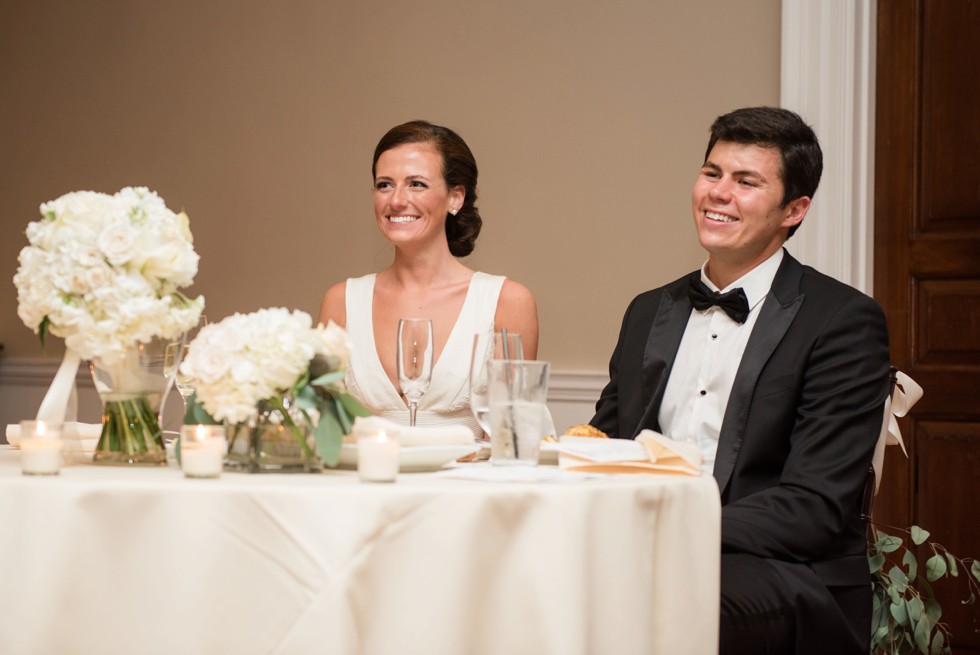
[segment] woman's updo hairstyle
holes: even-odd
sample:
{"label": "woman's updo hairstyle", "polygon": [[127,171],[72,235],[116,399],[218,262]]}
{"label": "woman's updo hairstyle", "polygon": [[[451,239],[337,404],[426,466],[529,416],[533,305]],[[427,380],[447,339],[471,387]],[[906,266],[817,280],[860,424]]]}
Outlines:
{"label": "woman's updo hairstyle", "polygon": [[464,257],[472,253],[482,226],[482,220],[476,207],[478,170],[473,154],[460,136],[450,129],[417,119],[392,128],[380,140],[375,149],[372,165],[372,180],[376,175],[376,165],[381,154],[396,147],[411,143],[431,143],[443,159],[442,174],[448,189],[461,185],[465,191],[463,205],[455,216],[447,214],[445,229],[450,252],[454,257]]}

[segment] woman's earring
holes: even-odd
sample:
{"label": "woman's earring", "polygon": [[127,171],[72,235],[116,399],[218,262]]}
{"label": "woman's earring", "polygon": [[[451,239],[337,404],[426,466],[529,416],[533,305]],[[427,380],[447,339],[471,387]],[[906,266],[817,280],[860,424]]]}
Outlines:
{"label": "woman's earring", "polygon": [[455,209],[450,209],[449,212],[451,215],[456,216],[459,210],[454,208]]}

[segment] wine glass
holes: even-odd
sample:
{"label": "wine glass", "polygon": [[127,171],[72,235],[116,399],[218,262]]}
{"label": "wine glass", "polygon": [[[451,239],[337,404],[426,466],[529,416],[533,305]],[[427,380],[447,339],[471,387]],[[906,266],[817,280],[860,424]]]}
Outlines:
{"label": "wine glass", "polygon": [[490,434],[488,381],[488,362],[492,360],[508,359],[515,360],[523,360],[523,345],[521,335],[516,333],[507,333],[505,341],[503,333],[493,333],[487,332],[474,335],[469,381],[471,410],[475,418],[486,434]]}
{"label": "wine glass", "polygon": [[424,395],[431,381],[433,358],[433,336],[431,319],[406,318],[399,320],[397,348],[397,371],[400,389],[408,402],[411,427],[415,426],[417,410],[420,398]]}
{"label": "wine glass", "polygon": [[191,343],[202,327],[206,326],[208,322],[205,316],[201,315],[197,325],[193,327],[182,335],[181,339],[168,344],[165,353],[165,375],[175,374],[175,385],[181,397],[185,416],[187,411],[187,401],[194,392],[195,388],[193,378],[180,371],[180,363],[188,351]]}

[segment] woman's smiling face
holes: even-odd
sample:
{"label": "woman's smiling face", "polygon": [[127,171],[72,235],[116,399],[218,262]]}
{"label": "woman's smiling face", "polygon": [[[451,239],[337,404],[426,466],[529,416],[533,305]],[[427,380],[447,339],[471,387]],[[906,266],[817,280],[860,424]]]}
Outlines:
{"label": "woman's smiling face", "polygon": [[448,190],[443,175],[443,158],[431,143],[407,143],[383,152],[378,158],[375,168],[376,174],[374,184],[374,208],[377,222],[384,236],[396,246],[416,242],[422,243],[438,238],[445,240],[445,224],[447,212],[457,210],[462,206],[464,193],[461,186]]}

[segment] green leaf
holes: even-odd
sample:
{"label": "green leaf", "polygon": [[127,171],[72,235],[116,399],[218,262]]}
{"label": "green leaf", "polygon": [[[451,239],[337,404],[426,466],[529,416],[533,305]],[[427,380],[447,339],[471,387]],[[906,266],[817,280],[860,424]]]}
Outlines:
{"label": "green leaf", "polygon": [[51,322],[49,317],[45,316],[42,320],[38,327],[38,333],[40,342],[43,348],[45,344],[45,339],[50,327]]}
{"label": "green leaf", "polygon": [[920,545],[926,541],[930,535],[929,532],[919,527],[919,526],[914,525],[910,527],[911,539],[915,545]]}
{"label": "green leaf", "polygon": [[938,630],[934,636],[931,645],[929,653],[932,655],[941,655],[945,645],[945,636],[941,630]]}
{"label": "green leaf", "polygon": [[976,560],[971,562],[970,571],[976,580],[980,583],[980,562]]}
{"label": "green leaf", "polygon": [[945,558],[938,554],[935,554],[926,561],[926,577],[929,582],[933,582],[945,576],[947,572],[947,564]]}
{"label": "green leaf", "polygon": [[923,616],[924,608],[922,601],[916,597],[912,597],[907,602],[907,609],[909,617],[912,623],[915,624],[919,622]]}
{"label": "green leaf", "polygon": [[908,583],[908,578],[903,570],[896,566],[894,566],[889,570],[888,574],[895,586],[902,587],[901,592],[904,593],[904,588]]}
{"label": "green leaf", "polygon": [[952,577],[958,577],[958,569],[956,561],[956,558],[947,551],[944,553],[949,567],[949,572]]}
{"label": "green leaf", "polygon": [[889,597],[893,604],[899,604],[903,602],[902,598],[902,594],[896,586],[889,586],[887,589],[887,593]]}
{"label": "green leaf", "polygon": [[370,411],[366,408],[349,393],[337,394],[337,398],[343,405],[347,413],[353,417],[367,417],[372,415]]}
{"label": "green leaf", "polygon": [[879,572],[882,568],[886,560],[883,554],[877,554],[869,557],[869,564],[871,573],[875,573]]}
{"label": "green leaf", "polygon": [[330,397],[329,401],[327,405],[339,423],[343,434],[349,434],[352,424],[352,420],[341,403],[334,397]]}
{"label": "green leaf", "polygon": [[324,386],[338,382],[344,379],[345,375],[345,371],[335,371],[320,376],[310,381],[309,385],[316,386]]}
{"label": "green leaf", "polygon": [[914,580],[917,576],[917,561],[915,555],[910,551],[906,550],[903,557],[903,564],[906,568],[909,581],[910,580]]}
{"label": "green leaf", "polygon": [[915,583],[920,593],[920,596],[930,599],[934,599],[935,597],[932,587],[926,580],[920,576],[916,579]]}
{"label": "green leaf", "polygon": [[889,611],[897,623],[904,626],[910,626],[910,621],[908,613],[908,609],[905,602],[901,600],[901,602],[891,604],[889,607]]}
{"label": "green leaf", "polygon": [[871,644],[873,653],[876,647],[880,645],[884,637],[888,634],[888,629],[887,625],[880,627],[873,632]]}
{"label": "green leaf", "polygon": [[876,549],[880,552],[886,553],[893,552],[903,545],[902,539],[898,537],[888,535],[884,535],[876,544]]}
{"label": "green leaf", "polygon": [[913,638],[916,646],[921,653],[929,653],[930,638],[933,627],[927,619],[918,622],[915,626]]}
{"label": "green leaf", "polygon": [[318,407],[319,399],[314,389],[309,384],[301,387],[294,392],[294,400],[300,408],[307,410]]}
{"label": "green leaf", "polygon": [[218,425],[222,423],[213,418],[196,399],[196,391],[188,400],[188,407],[183,420],[184,425],[194,425],[198,424],[213,425]]}
{"label": "green leaf", "polygon": [[317,452],[327,467],[335,467],[339,460],[342,444],[343,433],[340,425],[336,418],[328,412],[321,415],[315,434],[317,446]]}
{"label": "green leaf", "polygon": [[939,602],[932,598],[930,598],[925,601],[925,611],[932,623],[937,625],[942,615],[942,608]]}

